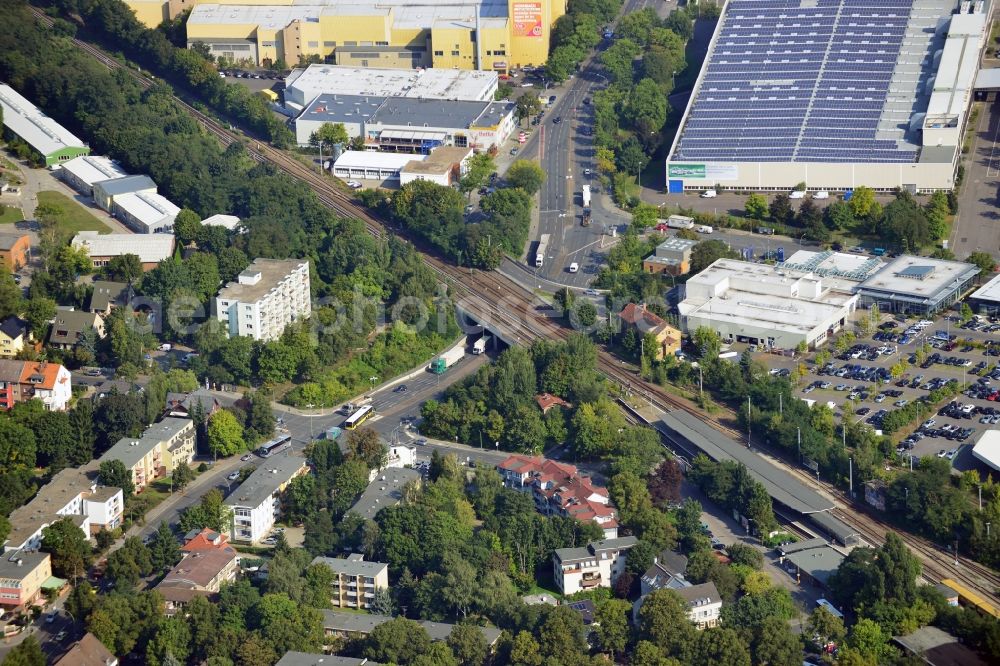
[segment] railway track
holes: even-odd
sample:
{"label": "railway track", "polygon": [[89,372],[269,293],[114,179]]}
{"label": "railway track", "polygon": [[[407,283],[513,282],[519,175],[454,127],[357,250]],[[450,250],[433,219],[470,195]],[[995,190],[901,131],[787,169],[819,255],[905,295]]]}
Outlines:
{"label": "railway track", "polygon": [[[447,263],[432,254],[424,253],[425,262],[451,290],[451,295],[464,310],[476,314],[479,322],[502,326],[516,341],[528,344],[538,339],[566,339],[572,332],[547,316],[540,315],[542,302],[513,279],[495,272],[473,271],[471,275],[464,269]],[[385,223],[375,217],[327,179],[289,155],[242,136],[175,95],[175,99],[212,135],[224,146],[240,141],[252,159],[260,163],[267,163],[308,184],[320,201],[340,216],[360,219],[373,236],[384,239],[389,232]],[[1000,576],[984,565],[959,557],[959,567],[942,564],[950,559],[929,541],[906,533],[904,539],[922,561],[925,574],[938,581],[948,578],[958,580],[981,593],[1000,608]],[[598,355],[598,368],[604,375],[624,389],[637,391],[652,404],[665,411],[679,409],[689,412],[710,423],[725,434],[739,440],[742,434],[702,412],[691,402],[673,395],[661,387],[644,381],[638,374],[603,350]],[[840,500],[834,516],[857,530],[872,545],[880,545],[891,526],[866,514],[860,514],[847,503]],[[129,68],[89,43],[73,38],[77,47],[112,70],[123,69],[146,90],[156,84],[155,80]],[[54,21],[32,6],[31,11],[40,22],[51,28]],[[827,484],[819,484],[810,476],[804,480],[812,486],[821,486],[836,497],[836,490]],[[784,463],[779,465],[788,472],[804,476],[800,470]]]}

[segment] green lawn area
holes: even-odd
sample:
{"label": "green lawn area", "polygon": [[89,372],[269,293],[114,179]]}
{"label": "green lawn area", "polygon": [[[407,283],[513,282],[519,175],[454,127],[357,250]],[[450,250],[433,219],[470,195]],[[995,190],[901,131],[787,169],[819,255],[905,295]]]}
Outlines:
{"label": "green lawn area", "polygon": [[55,206],[61,209],[62,213],[59,217],[59,225],[61,229],[71,234],[90,230],[102,233],[110,233],[111,229],[77,202],[58,192],[52,191],[40,191],[38,195],[38,205],[48,205]]}
{"label": "green lawn area", "polygon": [[23,215],[21,209],[16,207],[0,206],[0,224],[12,224],[23,220]]}

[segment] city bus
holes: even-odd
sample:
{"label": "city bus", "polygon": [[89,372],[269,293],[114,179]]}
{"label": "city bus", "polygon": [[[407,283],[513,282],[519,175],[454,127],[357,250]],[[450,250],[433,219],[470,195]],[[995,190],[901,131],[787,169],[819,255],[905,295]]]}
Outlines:
{"label": "city bus", "polygon": [[374,408],[370,405],[365,405],[349,416],[344,422],[344,427],[348,430],[353,430],[374,415]]}
{"label": "city bus", "polygon": [[280,435],[265,443],[256,450],[256,454],[262,458],[266,458],[291,448],[291,435]]}

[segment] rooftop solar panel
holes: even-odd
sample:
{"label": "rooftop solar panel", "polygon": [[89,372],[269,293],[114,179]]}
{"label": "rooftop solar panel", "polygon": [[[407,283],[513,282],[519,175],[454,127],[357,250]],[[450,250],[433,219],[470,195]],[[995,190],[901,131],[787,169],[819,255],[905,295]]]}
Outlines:
{"label": "rooftop solar panel", "polygon": [[[914,161],[916,148],[902,140],[908,116],[888,114],[888,93],[911,18],[914,0],[754,0],[729,1],[672,159],[724,161]],[[919,65],[930,61],[924,56]]]}

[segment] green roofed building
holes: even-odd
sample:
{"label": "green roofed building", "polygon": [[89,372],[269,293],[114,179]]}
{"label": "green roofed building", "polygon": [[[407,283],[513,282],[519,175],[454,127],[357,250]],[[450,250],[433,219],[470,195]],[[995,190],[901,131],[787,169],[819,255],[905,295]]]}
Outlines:
{"label": "green roofed building", "polygon": [[2,110],[5,135],[14,136],[21,139],[43,158],[47,167],[90,153],[90,148],[80,139],[45,114],[29,101],[8,85],[0,84],[0,110]]}

